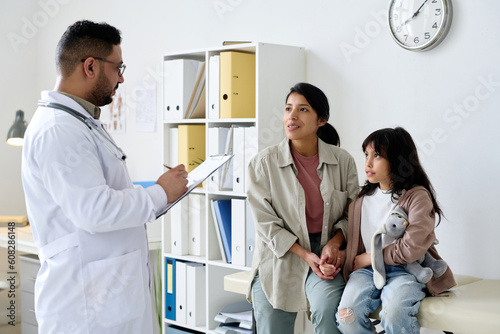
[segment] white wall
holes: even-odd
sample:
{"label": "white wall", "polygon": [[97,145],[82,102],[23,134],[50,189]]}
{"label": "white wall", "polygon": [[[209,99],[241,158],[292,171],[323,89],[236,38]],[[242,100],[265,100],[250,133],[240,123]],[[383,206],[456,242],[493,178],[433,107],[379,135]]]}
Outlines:
{"label": "white wall", "polygon": [[[331,1],[265,0],[159,0],[139,2],[130,0],[118,1],[41,0],[36,2],[24,0],[0,4],[1,40],[3,69],[12,79],[2,79],[0,94],[4,105],[0,117],[0,136],[4,136],[13,120],[15,110],[23,107],[30,118],[40,90],[54,88],[53,58],[55,45],[66,27],[76,20],[84,18],[113,24],[122,30],[124,39],[122,46],[127,68],[124,87],[129,96],[127,107],[127,133],[114,136],[129,156],[129,167],[134,180],[154,180],[161,169],[161,141],[158,127],[155,133],[137,133],[134,126],[136,90],[144,80],[158,80],[158,92],[161,92],[161,62],[163,53],[217,46],[224,40],[249,40],[301,46],[307,48],[307,80],[324,90],[330,99],[332,110],[331,123],[339,130],[343,146],[356,158],[361,182],[365,180],[361,142],[370,132],[383,127],[402,126],[408,129],[420,147],[421,158],[434,186],[447,219],[436,230],[441,243],[438,249],[456,273],[474,275],[487,278],[500,278],[500,259],[495,255],[500,253],[500,220],[493,209],[498,198],[500,155],[496,152],[499,136],[497,128],[500,124],[500,22],[496,16],[500,9],[500,2],[491,0],[475,1],[453,0],[454,12],[453,24],[445,41],[435,49],[424,53],[413,53],[399,48],[389,35],[385,19],[389,0]],[[20,150],[0,144],[1,174],[0,214],[25,211],[19,177]],[[24,17],[33,20],[42,10],[49,19],[41,23],[36,35],[16,54],[5,36],[10,32],[21,32]],[[158,107],[162,97],[158,94]]]}

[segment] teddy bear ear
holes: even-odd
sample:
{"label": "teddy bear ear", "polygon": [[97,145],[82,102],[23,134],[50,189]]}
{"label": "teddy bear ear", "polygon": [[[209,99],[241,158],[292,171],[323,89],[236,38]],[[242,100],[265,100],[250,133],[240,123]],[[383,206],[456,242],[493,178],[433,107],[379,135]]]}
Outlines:
{"label": "teddy bear ear", "polygon": [[385,225],[384,223],[375,234],[372,239],[372,250],[371,254],[372,266],[374,272],[373,275],[374,283],[377,289],[382,289],[386,282],[386,275],[382,249],[382,234],[386,232]]}

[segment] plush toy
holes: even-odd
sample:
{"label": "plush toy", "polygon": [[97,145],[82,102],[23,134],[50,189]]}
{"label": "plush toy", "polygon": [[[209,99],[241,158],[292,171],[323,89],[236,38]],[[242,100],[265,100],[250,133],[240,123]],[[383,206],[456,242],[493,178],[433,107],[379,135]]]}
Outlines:
{"label": "plush toy", "polygon": [[[377,289],[382,289],[386,282],[386,276],[382,248],[382,233],[394,240],[401,238],[409,224],[407,215],[401,207],[397,206],[392,212],[388,220],[374,235],[372,241],[372,251],[371,256],[374,273],[374,282]],[[412,263],[408,263],[403,265],[406,271],[414,275],[420,283],[426,284],[433,276],[438,277],[444,274],[447,268],[447,263],[443,260],[436,260],[427,252],[422,258]]]}

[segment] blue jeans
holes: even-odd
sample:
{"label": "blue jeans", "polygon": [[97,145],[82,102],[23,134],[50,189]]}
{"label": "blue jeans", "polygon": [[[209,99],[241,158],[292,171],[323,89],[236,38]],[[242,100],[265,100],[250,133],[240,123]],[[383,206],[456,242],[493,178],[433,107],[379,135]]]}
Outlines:
{"label": "blue jeans", "polygon": [[[314,334],[335,334],[339,333],[336,322],[335,315],[345,284],[341,271],[333,280],[322,280],[310,269],[305,285],[306,295],[310,305],[311,317],[311,321],[314,327]],[[262,290],[259,275],[257,275],[253,280],[251,293],[255,319],[258,334],[293,334],[295,321],[298,312],[289,312],[273,308]],[[320,254],[319,237],[315,235],[310,236],[312,251],[318,255]]]}
{"label": "blue jeans", "polygon": [[416,281],[416,277],[408,273],[400,266],[386,266],[386,284],[381,291],[374,286],[372,267],[356,270],[351,274],[347,283],[336,315],[339,329],[344,334],[352,333],[356,334],[375,333],[375,329],[368,317],[374,311],[382,304],[382,311],[380,312],[381,324],[387,334],[400,333],[420,333],[420,326],[416,317],[421,301],[425,296],[425,285]]}
{"label": "blue jeans", "polygon": [[[311,316],[311,321],[314,327],[314,334],[335,334],[339,333],[335,318],[335,314],[345,285],[341,272],[336,276],[334,280],[322,280],[310,269],[306,282],[306,294],[310,304]],[[257,334],[293,334],[295,321],[298,312],[287,312],[280,309],[276,309],[270,304],[261,287],[259,275],[257,275],[252,284],[252,300],[257,330]]]}

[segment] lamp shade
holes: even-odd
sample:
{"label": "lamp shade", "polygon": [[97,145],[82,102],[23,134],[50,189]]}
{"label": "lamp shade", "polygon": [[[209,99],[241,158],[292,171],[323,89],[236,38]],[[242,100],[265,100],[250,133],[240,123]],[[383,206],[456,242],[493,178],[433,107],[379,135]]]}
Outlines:
{"label": "lamp shade", "polygon": [[14,146],[22,146],[24,142],[24,134],[26,130],[27,126],[26,122],[24,120],[24,112],[21,110],[17,110],[15,120],[13,124],[10,128],[7,135],[7,143]]}

